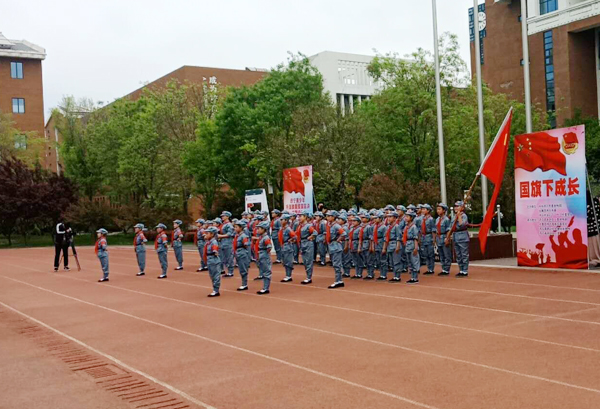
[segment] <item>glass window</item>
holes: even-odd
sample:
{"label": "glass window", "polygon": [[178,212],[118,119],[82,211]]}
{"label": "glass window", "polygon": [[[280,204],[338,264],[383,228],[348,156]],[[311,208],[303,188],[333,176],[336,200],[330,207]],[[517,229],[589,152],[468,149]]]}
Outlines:
{"label": "glass window", "polygon": [[24,114],[25,112],[25,99],[21,98],[12,98],[12,103],[13,113],[18,114]]}
{"label": "glass window", "polygon": [[23,79],[23,64],[20,62],[11,62],[11,78],[16,79]]}
{"label": "glass window", "polygon": [[545,64],[545,72],[546,76],[545,80],[546,84],[546,108],[548,115],[548,120],[549,124],[552,128],[556,128],[556,117],[555,113],[556,109],[555,96],[555,77],[553,61],[553,43],[552,30],[545,32],[544,33]]}
{"label": "glass window", "polygon": [[558,0],[540,0],[540,13],[541,15],[552,12],[558,10]]}
{"label": "glass window", "polygon": [[17,135],[15,138],[15,149],[22,150],[28,149],[27,148],[27,136],[25,135]]}

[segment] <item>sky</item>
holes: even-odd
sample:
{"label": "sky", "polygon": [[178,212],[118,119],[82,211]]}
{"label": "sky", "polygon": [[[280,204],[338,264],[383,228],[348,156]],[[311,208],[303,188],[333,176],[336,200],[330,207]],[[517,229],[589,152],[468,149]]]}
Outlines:
{"label": "sky", "polygon": [[[67,95],[108,103],[184,65],[242,69],[246,67],[271,68],[286,60],[289,52],[300,53],[310,56],[324,50],[373,55],[375,50],[380,53],[395,52],[405,55],[420,47],[433,50],[432,6],[430,0],[252,0],[171,0],[167,1],[145,0],[105,0],[101,1],[45,0],[0,0],[0,30],[8,39],[25,39],[46,49],[47,56],[43,64],[44,98],[46,116]],[[437,0],[439,33],[450,32],[458,35],[463,59],[469,62],[468,8],[473,6],[473,0]]]}

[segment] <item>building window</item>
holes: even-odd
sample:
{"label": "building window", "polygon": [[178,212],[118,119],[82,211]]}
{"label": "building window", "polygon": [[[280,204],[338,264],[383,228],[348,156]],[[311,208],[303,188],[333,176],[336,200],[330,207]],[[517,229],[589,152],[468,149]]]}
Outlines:
{"label": "building window", "polygon": [[20,62],[11,62],[11,78],[16,79],[23,79],[23,64]]}
{"label": "building window", "polygon": [[16,150],[23,150],[27,149],[27,136],[25,135],[17,135],[15,138],[15,143],[14,145]]}
{"label": "building window", "polygon": [[542,15],[558,10],[558,0],[540,0],[540,15]]}
{"label": "building window", "polygon": [[555,86],[554,67],[553,60],[553,40],[552,31],[546,31],[544,34],[544,44],[545,66],[546,99],[546,111],[547,109],[549,123],[552,128],[556,128],[556,121]]}
{"label": "building window", "polygon": [[25,99],[21,98],[12,98],[12,103],[13,113],[16,114],[24,114],[25,112]]}

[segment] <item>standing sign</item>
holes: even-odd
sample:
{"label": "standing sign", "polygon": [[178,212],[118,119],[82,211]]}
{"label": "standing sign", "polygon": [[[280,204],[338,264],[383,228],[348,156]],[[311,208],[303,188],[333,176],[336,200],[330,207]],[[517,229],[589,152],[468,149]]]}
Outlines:
{"label": "standing sign", "polygon": [[585,138],[584,126],[572,127],[516,136],[514,144],[515,150],[515,173],[518,265],[523,266],[534,266],[552,268],[588,269],[587,248],[586,177]]}
{"label": "standing sign", "polygon": [[304,166],[300,167],[287,169],[283,171],[284,209],[292,212],[299,213],[307,210],[313,212],[313,177],[312,166]]}
{"label": "standing sign", "polygon": [[245,211],[265,211],[269,214],[269,211],[266,193],[264,189],[256,189],[252,190],[247,190],[245,193]]}

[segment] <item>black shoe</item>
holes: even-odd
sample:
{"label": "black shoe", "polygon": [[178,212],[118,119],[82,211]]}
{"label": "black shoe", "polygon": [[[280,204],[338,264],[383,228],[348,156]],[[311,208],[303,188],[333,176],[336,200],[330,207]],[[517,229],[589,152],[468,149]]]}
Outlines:
{"label": "black shoe", "polygon": [[460,272],[455,275],[458,278],[464,278],[468,277],[468,273],[462,272]]}
{"label": "black shoe", "polygon": [[374,278],[373,276],[369,276],[369,275],[365,277],[364,276],[363,280],[373,280]]}
{"label": "black shoe", "polygon": [[324,262],[320,262],[319,265],[324,266],[326,266],[326,263]]}
{"label": "black shoe", "polygon": [[179,266],[174,269],[176,271],[183,270],[183,267],[181,266]]}
{"label": "black shoe", "polygon": [[417,279],[412,279],[412,278],[406,282],[408,283],[406,284],[415,284],[419,283],[419,280]]}
{"label": "black shoe", "polygon": [[262,276],[258,276],[253,279],[255,281],[262,280],[265,278]]}
{"label": "black shoe", "polygon": [[340,288],[345,286],[346,285],[342,282],[336,282],[338,283],[334,283],[327,288],[331,289]]}
{"label": "black shoe", "polygon": [[408,272],[408,268],[407,270],[406,268],[402,270],[401,273],[407,273]]}
{"label": "black shoe", "polygon": [[143,276],[146,274],[143,272],[139,272],[135,275],[138,276]]}
{"label": "black shoe", "polygon": [[399,277],[394,277],[390,279],[389,282],[394,283],[399,283],[401,282],[401,278]]}
{"label": "black shoe", "polygon": [[207,297],[212,298],[212,297],[216,297],[220,296],[220,293],[218,292],[214,292],[214,291],[208,295],[207,296]]}
{"label": "black shoe", "polygon": [[67,266],[65,267],[64,268],[65,271],[69,271],[71,269]]}
{"label": "black shoe", "polygon": [[360,279],[363,277],[361,276],[354,275],[350,277],[352,278],[350,279]]}
{"label": "black shoe", "polygon": [[292,277],[287,277],[283,278],[280,282],[289,282],[293,281]]}
{"label": "black shoe", "polygon": [[449,276],[450,273],[447,271],[443,271],[439,273],[438,276]]}
{"label": "black shoe", "polygon": [[343,277],[350,278],[351,276],[352,275],[348,273],[344,273],[343,276]]}
{"label": "black shoe", "polygon": [[206,271],[209,269],[207,267],[203,267],[198,271]]}
{"label": "black shoe", "polygon": [[423,273],[423,275],[434,275],[434,271],[425,271],[427,272]]}
{"label": "black shoe", "polygon": [[283,262],[281,260],[277,260],[273,263],[277,264],[281,264]]}
{"label": "black shoe", "polygon": [[54,270],[56,273],[58,271],[58,267],[55,267]]}
{"label": "black shoe", "polygon": [[226,278],[233,277],[234,276],[233,272],[232,274],[227,273],[224,277]]}
{"label": "black shoe", "polygon": [[195,271],[197,272],[201,272],[202,270],[202,268],[199,268]]}
{"label": "black shoe", "polygon": [[312,279],[306,279],[302,281],[301,284],[306,285],[306,284],[310,284],[312,283]]}
{"label": "black shoe", "polygon": [[387,281],[387,277],[386,277],[381,276],[377,278],[377,281]]}
{"label": "black shoe", "polygon": [[268,290],[262,289],[258,291],[257,292],[258,295],[263,295],[268,294],[271,292]]}
{"label": "black shoe", "polygon": [[221,273],[219,274],[224,275],[227,273],[224,271],[225,270],[221,271]]}
{"label": "black shoe", "polygon": [[158,276],[158,279],[163,279],[167,278],[167,275],[163,274],[163,275]]}
{"label": "black shoe", "polygon": [[244,291],[248,290],[248,286],[247,285],[245,286],[241,286],[237,288],[237,291]]}
{"label": "black shoe", "polygon": [[109,281],[109,280],[108,276],[107,278],[103,278],[97,281],[100,282],[104,282]]}

